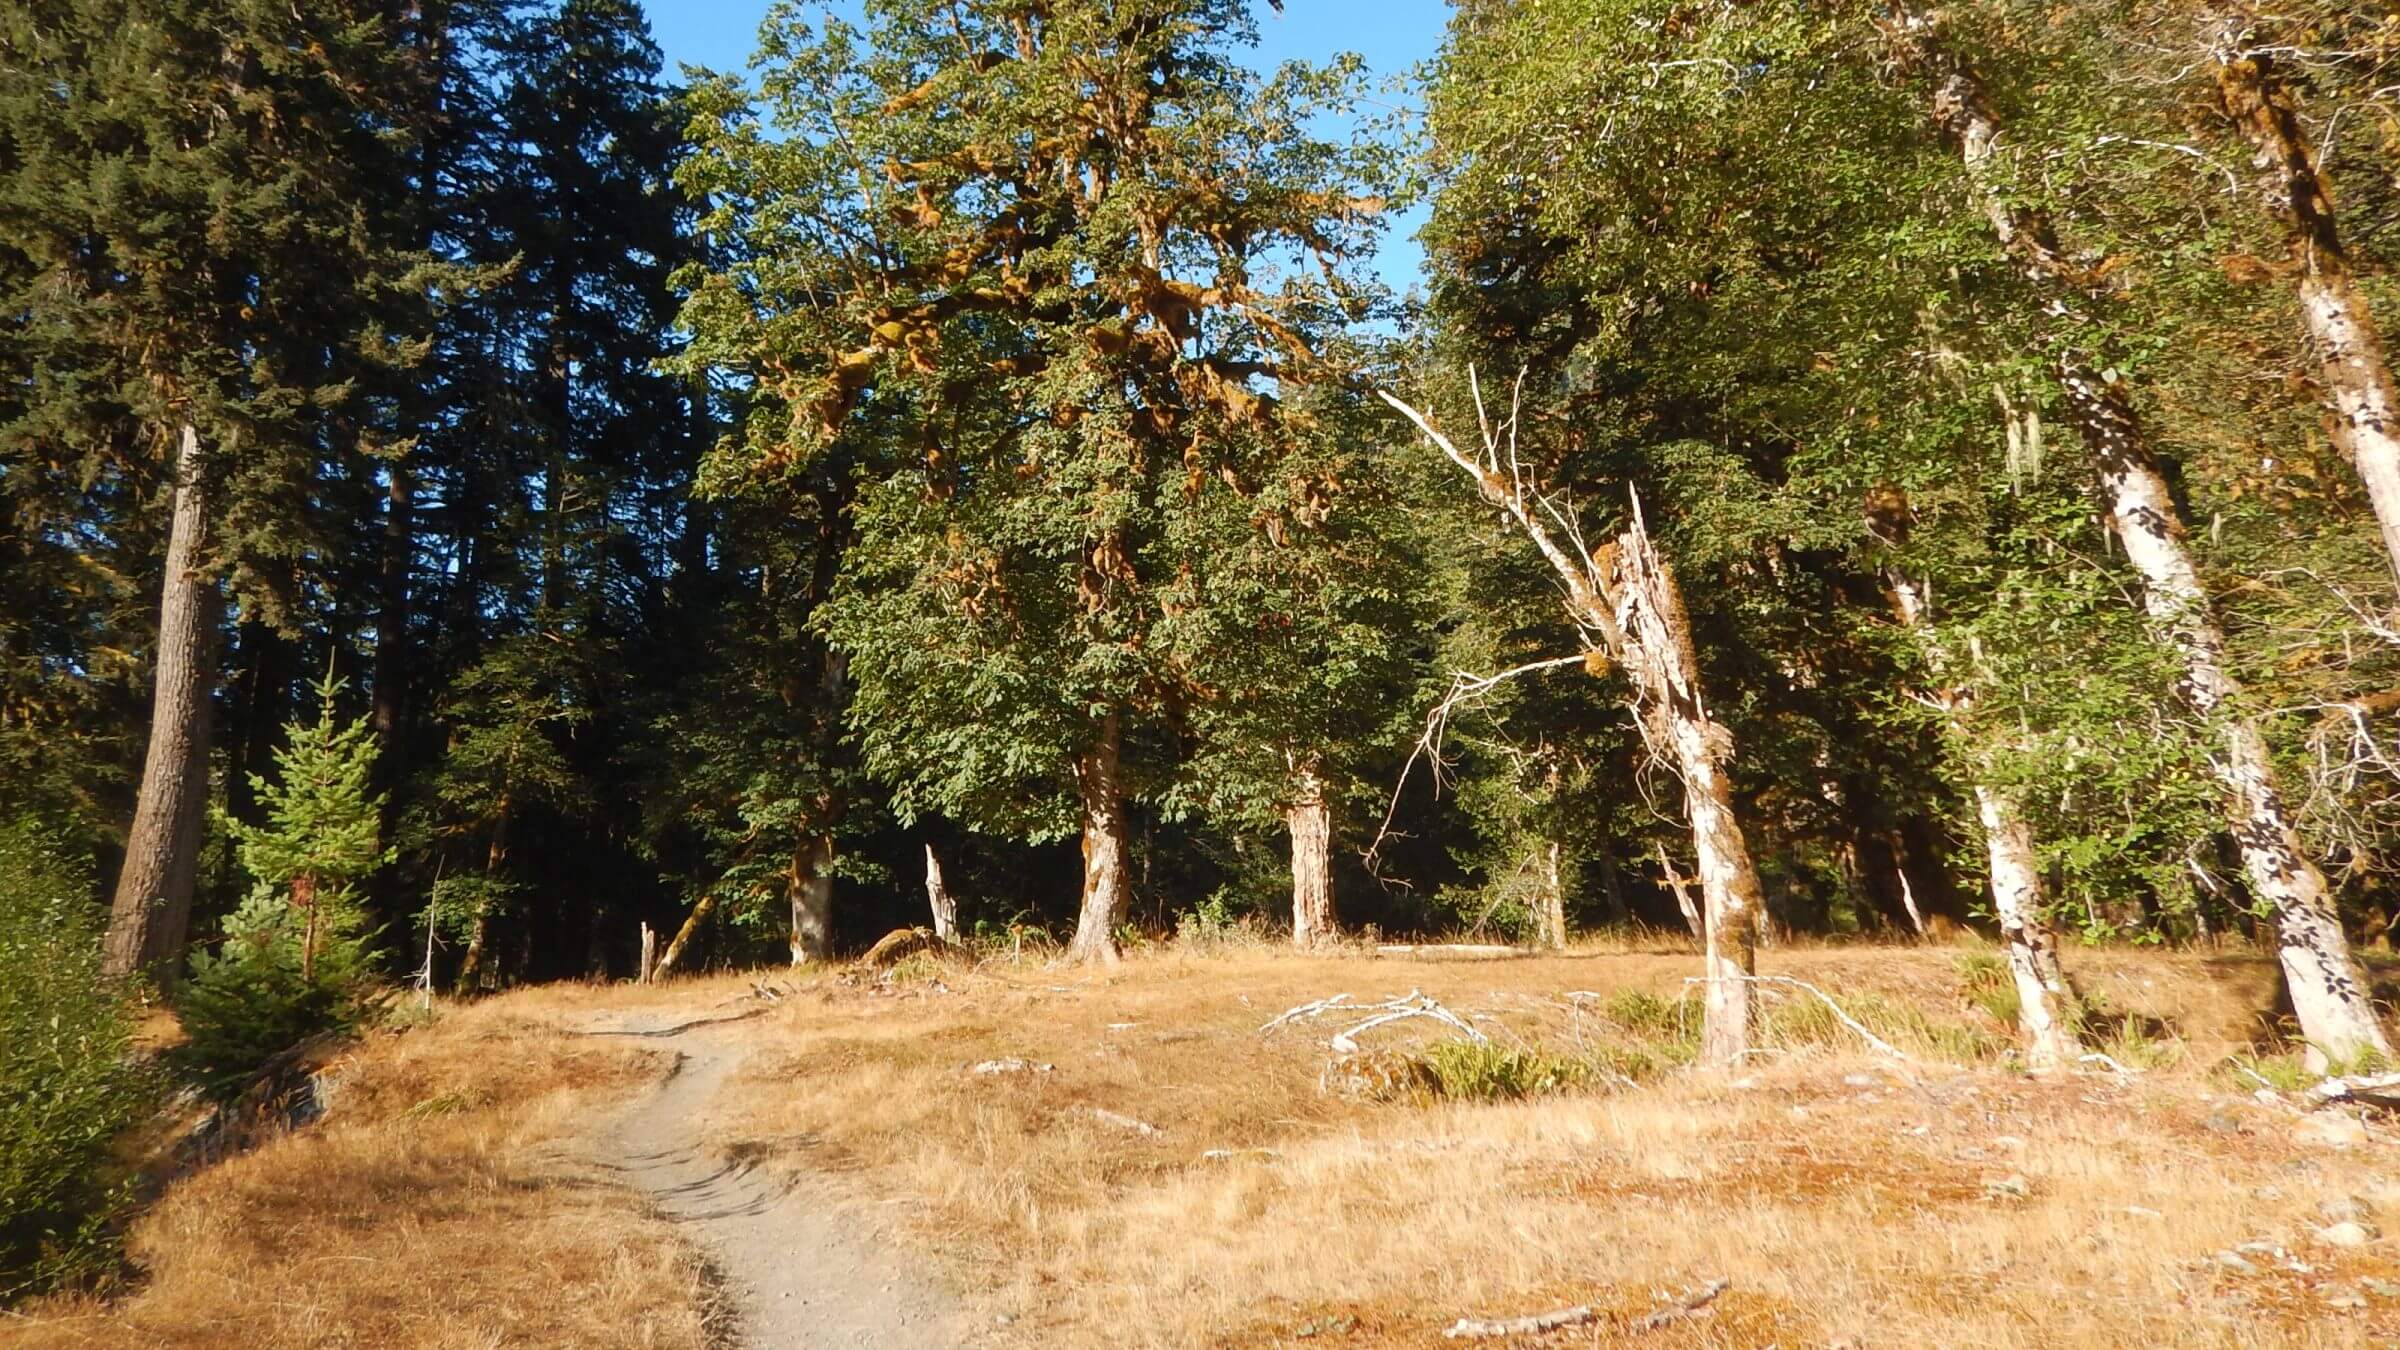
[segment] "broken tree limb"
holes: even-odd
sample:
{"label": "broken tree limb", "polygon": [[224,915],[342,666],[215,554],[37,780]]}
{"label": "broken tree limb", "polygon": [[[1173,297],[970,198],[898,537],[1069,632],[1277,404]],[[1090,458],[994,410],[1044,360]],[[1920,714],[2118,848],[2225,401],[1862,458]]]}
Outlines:
{"label": "broken tree limb", "polygon": [[1681,1296],[1672,1303],[1636,1320],[1627,1327],[1628,1332],[1641,1333],[1656,1330],[1697,1315],[1729,1288],[1729,1281],[1721,1278],[1706,1282]]}
{"label": "broken tree limb", "polygon": [[1420,991],[1412,989],[1408,994],[1373,1004],[1350,1004],[1347,993],[1291,1008],[1260,1027],[1262,1035],[1280,1026],[1334,1012],[1369,1014],[1365,1019],[1331,1037],[1328,1044],[1336,1053],[1351,1054],[1360,1049],[1355,1037],[1374,1028],[1410,1018],[1428,1018],[1450,1026],[1477,1043],[1489,1043],[1486,1035]]}
{"label": "broken tree limb", "polygon": [[1448,1339],[1485,1339],[1532,1335],[1593,1322],[1601,1316],[1600,1310],[1590,1305],[1579,1305],[1547,1313],[1495,1320],[1461,1318],[1443,1332]]}
{"label": "broken tree limb", "polygon": [[2320,1106],[2343,1102],[2354,1102],[2385,1107],[2400,1107],[2400,1072],[2376,1075],[2359,1075],[2327,1078],[2310,1089],[2308,1093],[2313,1105]]}
{"label": "broken tree limb", "polygon": [[[1443,1332],[1447,1339],[1493,1339],[1534,1335],[1599,1321],[1604,1314],[1594,1305],[1579,1305],[1549,1312],[1506,1319],[1476,1319],[1462,1317]],[[1625,1324],[1626,1334],[1639,1334],[1655,1331],[1700,1314],[1730,1287],[1728,1280],[1715,1278],[1680,1295],[1663,1307]]]}

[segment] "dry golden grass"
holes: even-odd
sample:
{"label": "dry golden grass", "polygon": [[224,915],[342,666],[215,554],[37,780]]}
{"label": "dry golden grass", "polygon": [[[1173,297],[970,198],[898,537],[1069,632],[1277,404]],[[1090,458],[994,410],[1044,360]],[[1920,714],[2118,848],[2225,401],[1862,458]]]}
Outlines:
{"label": "dry golden grass", "polygon": [[648,1219],[615,1181],[582,1161],[581,1133],[663,1068],[655,1050],[569,1036],[498,1001],[452,1011],[430,1027],[372,1037],[335,1063],[332,1108],[325,1121],[182,1179],[134,1226],[128,1247],[142,1277],[119,1301],[54,1300],[0,1326],[0,1342],[31,1347],[122,1346],[214,1348],[591,1346],[675,1349],[705,1346],[710,1301],[701,1269],[664,1225]]}
{"label": "dry golden grass", "polygon": [[[744,1089],[716,1123],[719,1146],[855,1174],[862,1189],[911,1201],[909,1231],[954,1266],[1023,1344],[1423,1345],[1458,1315],[1513,1315],[1583,1301],[1638,1315],[1659,1291],[1730,1278],[1715,1317],[1642,1337],[1643,1344],[2336,1345],[2400,1333],[2400,1303],[2332,1310],[2323,1286],[2400,1276],[2380,1247],[2338,1256],[2305,1238],[2316,1203],[2354,1191],[2400,1203],[2389,1154],[2337,1154],[2293,1141],[2288,1120],[2240,1099],[2206,1069],[2247,1035],[2272,974],[2252,959],[2095,953],[2078,970],[2118,1008],[2175,1021],[2189,1042],[2183,1065],[2126,1085],[2103,1075],[2035,1084],[1992,1067],[1892,1069],[1847,1048],[1802,1047],[1740,1076],[1674,1075],[1639,1090],[1501,1105],[1372,1105],[1329,1099],[1315,1091],[1326,1031],[1256,1034],[1275,1011],[1342,990],[1369,997],[1417,988],[1553,1049],[1604,1033],[1560,999],[1565,990],[1678,992],[1694,964],[1686,952],[1593,951],[1553,958],[1473,961],[1241,954],[1143,959],[1102,978],[1005,967],[872,991],[821,983],[807,1004],[763,1022]],[[1771,967],[1859,998],[1966,1024],[1953,951],[1826,949],[1775,952]],[[2238,1276],[2209,1259],[2256,1238],[2281,1243],[2316,1272]],[[963,1066],[1002,1055],[1055,1063],[1054,1073],[972,1077]],[[1110,1127],[1092,1106],[1158,1125],[1156,1137]],[[2025,1197],[1996,1196],[1986,1183],[2022,1177]]]}
{"label": "dry golden grass", "polygon": [[[1905,1068],[1869,1057],[1813,1015],[1782,1013],[1783,1048],[1738,1076],[1668,1071],[1639,1086],[1503,1104],[1372,1104],[1319,1094],[1328,1025],[1257,1034],[1277,1011],[1339,991],[1370,998],[1418,988],[1512,1040],[1572,1056],[1629,1035],[1566,992],[1679,994],[1695,960],[1667,944],[1495,961],[1296,954],[1260,949],[1150,953],[1104,975],[999,961],[973,970],[913,960],[892,980],[818,975],[762,1017],[711,1034],[746,1038],[753,1053],[704,1129],[721,1150],[833,1174],[974,1300],[999,1343],[1029,1345],[1422,1345],[1458,1315],[1505,1316],[1594,1301],[1612,1316],[1552,1341],[1604,1345],[1663,1291],[1730,1279],[1711,1315],[1638,1337],[1640,1345],[2351,1345],[2400,1337],[2400,1300],[2337,1308],[2327,1296],[2400,1279],[2389,1241],[2338,1253],[2309,1237],[2319,1203],[2363,1194],[2400,1226],[2400,1154],[2384,1141],[2341,1151],[2296,1140],[2291,1117],[2246,1099],[2215,1067],[2250,1036],[2273,979],[2263,958],[2080,952],[2076,971],[2116,1009],[2176,1027],[2182,1057],[2133,1081],[2092,1074],[2041,1082],[1937,1056],[1992,1039],[1989,1023],[1962,1001],[1955,950],[1785,947],[1762,962],[1867,1010],[1918,1059]],[[700,1345],[708,1287],[685,1248],[606,1175],[576,1161],[590,1125],[659,1070],[659,1046],[563,1035],[597,1018],[707,1016],[748,986],[722,976],[651,989],[556,986],[502,997],[358,1049],[328,1122],[179,1184],[135,1233],[148,1281],[117,1306],[66,1305],[1,1330],[34,1345]],[[968,1064],[1011,1055],[1056,1065],[1050,1073],[971,1076]],[[2284,1247],[2239,1274],[2213,1257],[2256,1239]],[[1109,1125],[1094,1107],[1155,1124],[1155,1136]]]}

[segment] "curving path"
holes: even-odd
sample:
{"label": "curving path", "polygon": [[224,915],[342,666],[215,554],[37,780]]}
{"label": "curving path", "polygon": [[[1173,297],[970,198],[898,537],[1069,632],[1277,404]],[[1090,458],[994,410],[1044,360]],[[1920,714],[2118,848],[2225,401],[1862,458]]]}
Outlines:
{"label": "curving path", "polygon": [[705,1256],[736,1316],[728,1342],[752,1350],[805,1350],[869,1347],[879,1350],[936,1350],[966,1343],[964,1318],[954,1301],[925,1275],[863,1233],[822,1184],[711,1155],[698,1143],[698,1122],[749,1051],[741,1032],[722,1024],[745,1019],[737,1016],[680,1024],[593,1029],[589,1034],[675,1038],[676,1063],[652,1096],[627,1111],[601,1140],[602,1161],[649,1195],[658,1214],[684,1228]]}

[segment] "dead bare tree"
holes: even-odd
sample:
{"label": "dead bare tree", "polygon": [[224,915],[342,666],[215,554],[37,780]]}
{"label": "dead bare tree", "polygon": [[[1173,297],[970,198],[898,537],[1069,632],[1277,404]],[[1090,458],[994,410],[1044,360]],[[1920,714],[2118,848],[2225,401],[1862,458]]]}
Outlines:
{"label": "dead bare tree", "polygon": [[1465,453],[1424,414],[1386,391],[1380,395],[1476,483],[1484,499],[1501,509],[1548,560],[1564,585],[1568,612],[1591,643],[1629,673],[1636,723],[1651,753],[1675,767],[1682,783],[1704,899],[1704,1060],[1729,1065],[1749,1051],[1755,1003],[1752,987],[1762,889],[1732,802],[1728,770],[1735,752],[1731,734],[1710,715],[1700,690],[1690,628],[1675,578],[1647,532],[1638,497],[1629,491],[1630,521],[1625,530],[1595,553],[1586,547],[1572,504],[1541,490],[1528,476],[1517,453],[1518,395],[1504,424],[1494,426],[1473,371],[1469,372],[1482,444],[1478,456]]}

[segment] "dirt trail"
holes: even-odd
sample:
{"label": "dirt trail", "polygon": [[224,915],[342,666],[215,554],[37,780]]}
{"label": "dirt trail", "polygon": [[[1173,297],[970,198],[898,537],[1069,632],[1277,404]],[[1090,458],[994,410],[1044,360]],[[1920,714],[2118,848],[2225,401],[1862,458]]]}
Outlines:
{"label": "dirt trail", "polygon": [[748,1162],[712,1156],[699,1144],[700,1120],[749,1051],[742,1031],[727,1018],[695,1024],[638,1023],[593,1028],[591,1033],[668,1038],[677,1064],[653,1095],[626,1113],[600,1142],[603,1161],[649,1194],[658,1213],[686,1229],[705,1254],[736,1314],[730,1342],[750,1350],[812,1350],[835,1347],[898,1350],[955,1346],[968,1342],[964,1318],[951,1296],[898,1255],[876,1244],[822,1182],[783,1176]]}

